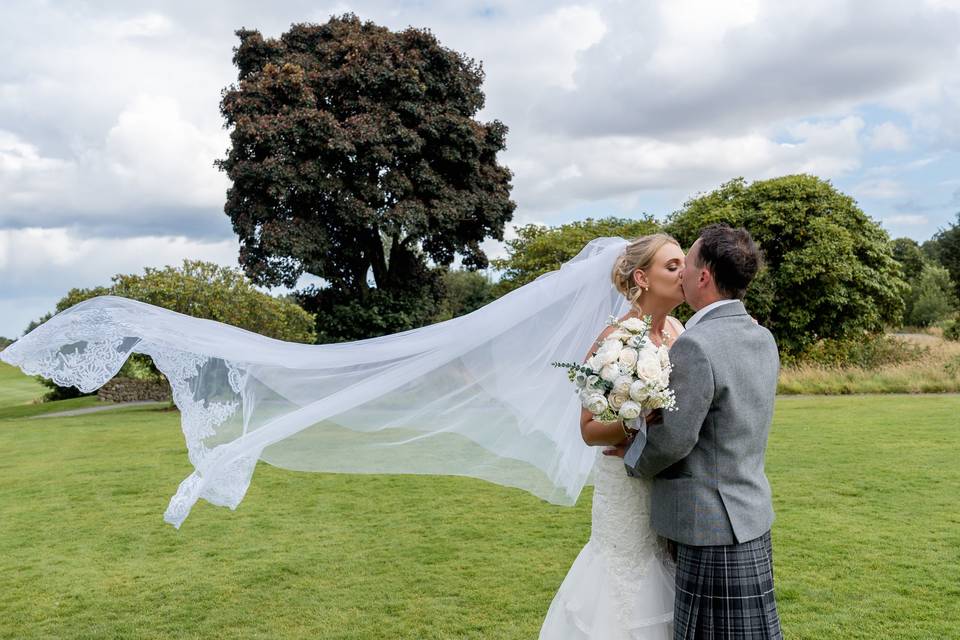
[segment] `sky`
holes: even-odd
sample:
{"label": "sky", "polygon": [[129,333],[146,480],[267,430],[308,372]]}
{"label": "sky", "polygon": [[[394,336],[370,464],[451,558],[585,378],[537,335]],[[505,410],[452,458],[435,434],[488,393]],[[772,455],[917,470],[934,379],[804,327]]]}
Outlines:
{"label": "sky", "polygon": [[[554,225],[592,216],[667,216],[690,198],[739,175],[751,181],[804,171],[831,181],[892,235],[924,240],[956,220],[960,202],[960,0],[870,1],[699,0],[582,2],[363,1],[330,3],[289,1],[71,2],[5,0],[0,8],[0,240],[0,336],[17,337],[71,288],[108,285],[112,276],[197,258],[237,266],[238,243],[222,208],[229,181],[212,164],[230,145],[219,111],[220,92],[237,79],[231,60],[237,28],[255,29],[276,38],[294,23],[319,23],[347,11],[394,29],[428,27],[443,44],[481,62],[486,73],[483,121],[499,119],[509,127],[506,150],[499,159],[514,172],[515,225],[535,223]],[[484,244],[490,256],[503,255],[500,242]]]}

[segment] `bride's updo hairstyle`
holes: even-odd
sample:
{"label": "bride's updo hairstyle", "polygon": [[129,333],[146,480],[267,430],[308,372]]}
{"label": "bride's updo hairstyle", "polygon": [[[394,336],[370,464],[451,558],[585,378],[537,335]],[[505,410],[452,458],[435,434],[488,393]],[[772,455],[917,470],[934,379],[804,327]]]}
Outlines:
{"label": "bride's updo hairstyle", "polygon": [[661,248],[668,244],[680,245],[672,236],[662,233],[658,233],[640,237],[630,242],[615,263],[612,273],[612,281],[617,290],[628,300],[633,307],[640,307],[639,302],[645,291],[635,282],[633,275],[637,269],[648,270],[652,265],[654,257]]}

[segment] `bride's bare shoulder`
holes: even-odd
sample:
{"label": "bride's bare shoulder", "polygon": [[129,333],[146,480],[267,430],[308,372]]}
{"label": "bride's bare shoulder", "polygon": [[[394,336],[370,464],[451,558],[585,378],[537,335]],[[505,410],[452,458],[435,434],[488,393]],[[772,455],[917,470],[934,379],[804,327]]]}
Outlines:
{"label": "bride's bare shoulder", "polygon": [[670,325],[675,336],[678,336],[685,331],[683,324],[676,318],[672,316],[667,316],[667,320]]}
{"label": "bride's bare shoulder", "polygon": [[583,360],[584,362],[592,356],[594,352],[598,349],[600,345],[611,333],[618,328],[615,326],[607,326],[598,336],[595,341],[591,343],[590,347]]}

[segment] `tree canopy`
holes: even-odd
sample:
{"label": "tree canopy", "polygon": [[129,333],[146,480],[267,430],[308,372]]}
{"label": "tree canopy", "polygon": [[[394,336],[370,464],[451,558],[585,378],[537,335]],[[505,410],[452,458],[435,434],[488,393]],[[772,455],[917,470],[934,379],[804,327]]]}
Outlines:
{"label": "tree canopy", "polygon": [[956,222],[949,225],[945,228],[938,231],[931,240],[924,244],[924,248],[930,257],[937,261],[948,271],[956,296],[960,298],[960,212],[956,217]]}
{"label": "tree canopy", "polygon": [[702,228],[712,223],[723,222],[748,229],[763,252],[766,266],[751,285],[746,300],[749,311],[775,334],[782,351],[795,355],[821,338],[848,338],[882,331],[886,325],[899,322],[906,290],[886,232],[860,209],[853,199],[835,189],[830,183],[809,175],[792,175],[748,184],[741,178],[729,181],[713,192],[690,199],[670,217],[666,229],[688,248]]}
{"label": "tree canopy", "polygon": [[432,266],[448,266],[458,254],[467,268],[486,268],[488,260],[479,244],[487,237],[500,239],[516,205],[509,199],[511,172],[497,162],[496,154],[505,148],[507,128],[500,121],[480,122],[474,117],[484,104],[482,65],[441,45],[430,31],[412,28],[396,32],[347,14],[320,25],[298,24],[276,39],[265,39],[255,30],[240,30],[233,60],[239,71],[238,83],[224,90],[221,109],[232,139],[227,157],[217,163],[232,181],[224,209],[241,241],[240,264],[255,284],[293,286],[304,272],[323,278],[326,285],[308,292],[318,313],[318,328],[335,331],[347,310],[336,311],[336,306],[378,306],[386,315],[359,332],[365,336],[411,328],[429,319],[416,309],[435,304],[443,289],[443,273]]}
{"label": "tree canopy", "polygon": [[590,218],[554,227],[533,224],[515,228],[516,238],[505,241],[507,257],[493,260],[493,266],[502,271],[502,275],[494,290],[497,295],[502,295],[531,281],[545,273],[559,268],[565,262],[577,255],[588,242],[596,238],[610,236],[614,237],[633,238],[659,231],[658,223],[649,215],[636,219],[610,217],[595,219]]}
{"label": "tree canopy", "polygon": [[272,296],[256,289],[239,270],[207,262],[185,260],[181,267],[147,268],[143,274],[118,274],[112,277],[112,285],[85,289],[71,289],[57,304],[56,311],[59,312],[84,300],[101,295],[117,295],[196,317],[214,320],[242,328],[274,338],[293,342],[312,343],[315,339],[313,318],[292,300]]}

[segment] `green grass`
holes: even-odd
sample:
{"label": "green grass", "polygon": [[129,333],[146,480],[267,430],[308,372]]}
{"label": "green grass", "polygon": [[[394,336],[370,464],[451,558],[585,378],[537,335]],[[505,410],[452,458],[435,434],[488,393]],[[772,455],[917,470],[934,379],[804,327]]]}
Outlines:
{"label": "green grass", "polygon": [[24,375],[15,367],[0,361],[0,407],[26,404],[41,398],[48,389],[33,378]]}
{"label": "green grass", "polygon": [[[169,496],[189,470],[176,413],[143,406],[75,417],[35,420],[0,412],[0,638],[534,638],[554,592],[589,534],[590,488],[574,508],[554,507],[522,492],[464,478],[293,473],[260,464],[245,502],[234,512],[200,503],[178,533],[160,520]],[[774,530],[777,588],[787,638],[948,638],[960,628],[960,516],[955,503],[960,484],[956,453],[960,447],[960,398],[949,396],[784,398],[778,404],[768,463],[778,515]]]}

